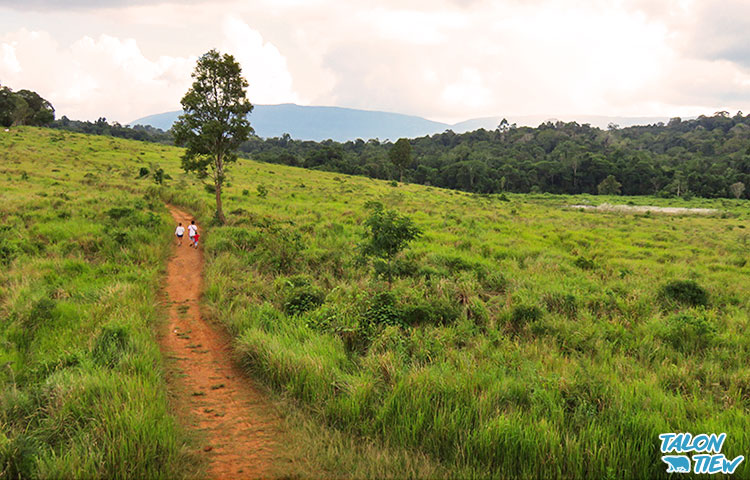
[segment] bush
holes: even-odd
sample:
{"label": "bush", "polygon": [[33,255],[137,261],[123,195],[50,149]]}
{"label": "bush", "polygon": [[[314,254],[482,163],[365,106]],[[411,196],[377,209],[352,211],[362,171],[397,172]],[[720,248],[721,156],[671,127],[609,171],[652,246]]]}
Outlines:
{"label": "bush", "polygon": [[667,320],[664,331],[661,334],[661,338],[677,350],[686,353],[702,350],[708,347],[714,342],[716,333],[716,328],[708,319],[705,314],[681,313],[670,316]]}
{"label": "bush", "polygon": [[286,291],[283,311],[289,315],[297,315],[315,309],[323,304],[325,297],[324,293],[312,283],[307,277],[301,276],[295,276],[287,279],[284,287]]}
{"label": "bush", "polygon": [[580,256],[574,261],[574,265],[584,270],[589,270],[593,269],[597,266],[596,265],[593,259],[588,259],[582,256]]}
{"label": "bush", "polygon": [[127,217],[133,215],[134,211],[132,208],[124,207],[113,207],[106,211],[107,216],[108,216],[113,220],[120,220]]}
{"label": "bush", "polygon": [[260,198],[266,198],[268,193],[268,192],[267,188],[263,185],[258,185],[257,188],[257,193]]}
{"label": "bush", "polygon": [[693,280],[673,280],[662,286],[659,293],[661,298],[668,301],[672,301],[691,306],[704,306],[708,304],[709,299],[709,295],[707,291]]}
{"label": "bush", "polygon": [[529,323],[540,319],[543,314],[542,310],[536,305],[517,305],[512,309],[510,317],[510,322],[513,329],[517,331],[523,328],[523,326]]}
{"label": "bush", "polygon": [[410,301],[410,303],[402,308],[401,316],[404,324],[414,326],[426,324],[437,325],[447,325],[456,321],[459,317],[461,313],[459,305],[444,296],[432,295],[427,298],[422,298]]}
{"label": "bush", "polygon": [[363,327],[368,328],[390,325],[406,326],[402,317],[402,313],[397,306],[395,297],[390,291],[376,293],[370,300],[362,322]]}

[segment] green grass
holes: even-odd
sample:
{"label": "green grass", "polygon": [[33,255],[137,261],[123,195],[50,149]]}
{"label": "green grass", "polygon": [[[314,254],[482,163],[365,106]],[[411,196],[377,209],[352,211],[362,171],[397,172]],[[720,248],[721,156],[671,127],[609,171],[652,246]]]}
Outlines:
{"label": "green grass", "polygon": [[[747,331],[750,308],[748,202],[724,200],[532,195],[483,196],[239,160],[230,171],[224,199],[229,225],[205,229],[205,313],[227,326],[249,371],[304,412],[300,431],[322,432],[317,440],[303,433],[299,443],[310,446],[309,462],[341,476],[553,478],[593,478],[666,477],[657,435],[664,432],[729,433],[723,452],[730,458],[750,452],[750,375],[746,366],[750,345]],[[164,405],[158,370],[143,367],[159,363],[147,327],[155,317],[152,289],[168,235],[163,208],[144,196],[151,179],[135,180],[139,167],[157,161],[171,178],[157,194],[192,211],[208,226],[214,199],[195,179],[179,172],[179,149],[24,128],[3,139],[4,207],[19,238],[4,236],[15,256],[2,274],[3,342],[3,383],[34,401],[35,416],[3,400],[3,423],[13,422],[1,444],[24,446],[25,431],[35,431],[37,450],[48,455],[28,467],[32,473],[85,471],[86,466],[53,462],[87,443],[66,432],[62,447],[42,421],[59,405],[43,395],[50,378],[65,385],[54,392],[90,385],[108,375],[154,385],[149,409]],[[399,273],[390,290],[356,256],[370,199],[410,216],[425,234],[394,262]],[[710,216],[605,213],[563,208],[583,202],[719,208],[721,214]],[[107,210],[115,206],[133,208],[139,225],[121,248],[108,234],[113,228]],[[26,361],[21,327],[34,309],[46,322],[31,339],[33,359]],[[65,431],[99,434],[89,413],[60,418]],[[55,276],[73,300],[42,302],[47,274]],[[119,329],[124,325],[134,343],[111,368],[99,359],[121,351]],[[154,454],[122,449],[124,457],[112,463],[113,476],[133,458]],[[65,189],[69,183],[86,187],[80,195]],[[167,457],[179,464],[179,442]],[[161,224],[149,227],[149,209]],[[115,289],[121,283],[142,296]],[[133,431],[120,430],[125,446]],[[75,351],[82,360],[74,364],[67,360]],[[748,477],[744,463],[734,475]],[[37,160],[14,165],[16,158]]]}
{"label": "green grass", "polygon": [[126,156],[120,149],[125,145],[102,138],[75,136],[38,129],[16,129],[0,136],[0,175],[2,231],[0,238],[0,428],[0,478],[180,478],[196,471],[182,435],[169,409],[163,375],[161,355],[155,340],[155,326],[160,320],[157,294],[170,244],[171,222],[162,201],[144,185],[133,181],[135,165],[140,164],[139,143],[131,142]]}
{"label": "green grass", "polygon": [[[508,195],[510,201],[414,185],[393,186],[386,182],[241,161],[232,171],[225,199],[230,225],[212,228],[206,237],[207,269],[205,298],[211,314],[222,321],[237,338],[237,347],[253,374],[340,431],[423,452],[457,475],[480,477],[614,477],[665,477],[666,466],[660,461],[658,434],[671,431],[728,432],[726,455],[731,458],[750,450],[750,379],[746,366],[750,345],[747,328],[750,299],[747,202],[695,199],[688,201],[594,196]],[[397,260],[401,274],[386,297],[387,284],[374,280],[371,269],[358,263],[356,249],[363,232],[366,200],[377,200],[413,218],[426,234]],[[563,207],[584,202],[719,208],[719,215],[703,216],[585,212]],[[301,312],[288,309],[299,282],[322,294],[322,305]],[[688,281],[707,293],[707,302],[688,303],[668,285],[675,281]],[[193,204],[210,219],[211,197],[196,189]],[[400,326],[368,327],[386,311]],[[263,184],[266,197],[240,194]]]}

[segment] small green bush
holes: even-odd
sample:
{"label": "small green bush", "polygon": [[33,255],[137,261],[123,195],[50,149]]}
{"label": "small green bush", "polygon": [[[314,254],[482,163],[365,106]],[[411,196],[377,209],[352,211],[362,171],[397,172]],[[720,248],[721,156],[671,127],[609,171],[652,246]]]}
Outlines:
{"label": "small green bush", "polygon": [[406,326],[400,310],[396,304],[396,299],[392,292],[387,291],[376,293],[370,300],[366,311],[365,311],[362,323],[364,327],[377,327],[387,325],[391,325]]}
{"label": "small green bush", "polygon": [[317,308],[323,304],[325,297],[324,293],[317,287],[313,285],[309,278],[300,275],[291,277],[286,279],[284,287],[286,293],[283,308],[284,312],[289,315],[297,315]]}
{"label": "small green bush", "polygon": [[513,307],[510,316],[510,323],[512,328],[517,331],[523,328],[524,325],[540,319],[543,314],[542,310],[536,305],[522,305],[524,304]]}
{"label": "small green bush", "polygon": [[664,331],[661,334],[661,338],[677,350],[684,353],[694,352],[705,349],[714,343],[716,335],[716,328],[706,316],[705,314],[687,313],[678,313],[670,316],[667,320]]}
{"label": "small green bush", "polygon": [[707,291],[696,282],[692,280],[673,280],[662,286],[660,290],[660,296],[663,300],[675,302],[691,306],[704,306],[708,304],[709,300],[709,295]]}
{"label": "small green bush", "polygon": [[574,262],[574,265],[584,270],[590,270],[595,269],[596,265],[593,259],[589,259],[582,256],[578,256]]}
{"label": "small green bush", "polygon": [[134,214],[134,210],[132,208],[124,207],[113,207],[106,211],[107,216],[108,216],[113,220],[117,221],[130,216]]}

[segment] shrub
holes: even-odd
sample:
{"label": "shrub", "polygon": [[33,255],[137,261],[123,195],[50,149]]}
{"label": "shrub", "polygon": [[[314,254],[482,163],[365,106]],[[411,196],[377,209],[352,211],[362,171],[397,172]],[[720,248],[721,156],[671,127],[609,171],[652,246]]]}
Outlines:
{"label": "shrub", "polygon": [[438,325],[447,325],[457,320],[461,313],[459,305],[444,296],[432,295],[427,298],[421,298],[412,300],[402,308],[401,314],[404,323],[413,326],[425,324]]}
{"label": "shrub", "polygon": [[324,293],[317,287],[311,283],[309,278],[302,276],[294,276],[287,279],[283,288],[286,290],[283,311],[289,315],[297,315],[308,311],[313,310],[322,305],[325,297]]}
{"label": "shrub", "polygon": [[268,193],[268,188],[263,185],[258,185],[256,189],[257,189],[257,193],[260,198],[266,198]]}
{"label": "shrub", "polygon": [[668,318],[664,330],[661,334],[661,338],[671,345],[675,349],[684,353],[701,350],[707,348],[714,342],[716,333],[716,328],[708,319],[705,314],[681,313],[672,315]]}
{"label": "shrub", "polygon": [[106,214],[113,220],[120,220],[127,217],[133,215],[134,211],[132,208],[124,207],[113,207],[106,211]]}
{"label": "shrub", "polygon": [[377,327],[387,325],[393,325],[406,326],[402,317],[402,313],[397,306],[395,296],[389,291],[375,293],[369,301],[367,309],[364,314],[362,325],[367,328]]}
{"label": "shrub", "polygon": [[529,323],[540,319],[543,314],[542,310],[536,305],[517,305],[512,309],[510,317],[510,322],[513,329],[517,331],[521,329],[525,325]]}
{"label": "shrub", "polygon": [[580,256],[574,261],[574,265],[584,270],[589,270],[593,269],[597,266],[593,260],[594,259],[588,259],[582,256]]}
{"label": "shrub", "polygon": [[708,304],[709,299],[709,295],[707,291],[693,280],[673,280],[662,286],[659,293],[662,299],[692,306],[704,306]]}
{"label": "shrub", "polygon": [[143,178],[149,175],[149,169],[146,167],[140,167],[139,172],[139,178]]}

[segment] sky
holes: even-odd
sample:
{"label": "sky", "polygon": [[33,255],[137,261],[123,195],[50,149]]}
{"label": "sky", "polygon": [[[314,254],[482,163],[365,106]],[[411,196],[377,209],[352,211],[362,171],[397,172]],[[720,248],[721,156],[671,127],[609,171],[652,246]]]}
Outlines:
{"label": "sky", "polygon": [[185,0],[178,2],[155,0],[0,0],[0,83],[15,90],[30,88],[52,102],[59,116],[91,121],[101,117],[125,123],[150,114],[178,110],[198,57],[213,47],[236,56],[249,83],[248,98],[255,104],[291,103],[348,107],[410,114],[450,123],[476,117],[534,115],[680,116],[709,115],[721,110],[750,112],[750,1],[743,0],[427,0],[338,1],[330,0]]}

